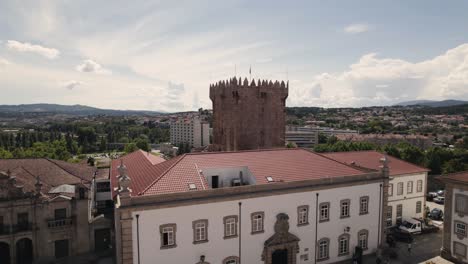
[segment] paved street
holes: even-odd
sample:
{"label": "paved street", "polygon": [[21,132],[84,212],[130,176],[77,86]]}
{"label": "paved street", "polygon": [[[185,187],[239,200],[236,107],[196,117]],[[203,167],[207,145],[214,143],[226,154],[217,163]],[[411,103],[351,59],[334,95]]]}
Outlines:
{"label": "paved street", "polygon": [[[440,251],[442,244],[442,230],[439,230],[439,232],[430,234],[424,234],[418,235],[414,237],[414,241],[412,245],[412,251],[410,255],[408,252],[406,243],[398,242],[397,245],[398,258],[389,262],[389,263],[394,264],[412,264],[419,263],[426,260],[434,257],[440,255]],[[376,264],[376,256],[369,256],[364,259],[364,264]]]}

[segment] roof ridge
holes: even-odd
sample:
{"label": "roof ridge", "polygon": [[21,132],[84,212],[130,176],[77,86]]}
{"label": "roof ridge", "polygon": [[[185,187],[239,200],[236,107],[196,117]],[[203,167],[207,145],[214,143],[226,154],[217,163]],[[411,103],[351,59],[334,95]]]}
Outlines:
{"label": "roof ridge", "polygon": [[[161,174],[161,175],[154,180],[144,189],[138,193],[138,195],[142,195],[158,182],[160,179],[164,177],[166,173],[182,160],[187,154],[188,153],[186,153],[181,156],[177,156],[178,160],[177,160],[162,173]],[[156,166],[165,163],[166,162],[163,162],[155,165],[152,166]],[[172,160],[168,160],[167,163],[168,162]]]}
{"label": "roof ridge", "polygon": [[183,154],[186,155],[192,155],[211,154],[219,154],[236,153],[255,152],[277,151],[293,150],[297,150],[301,148],[289,148],[284,147],[280,148],[276,148],[260,149],[243,150],[229,151],[222,151],[204,152],[196,152]]}
{"label": "roof ridge", "polygon": [[458,175],[463,174],[467,174],[468,176],[468,170],[463,170],[465,171],[454,172],[446,174],[441,174],[440,177],[446,177]]}
{"label": "roof ridge", "polygon": [[333,161],[351,168],[364,172],[369,172],[369,171],[373,172],[373,171],[377,172],[379,170],[376,170],[359,166],[355,165],[347,164],[347,163],[336,160],[330,157],[328,157],[322,154],[323,153],[318,153],[311,150],[304,149],[304,150],[309,151],[317,155]]}

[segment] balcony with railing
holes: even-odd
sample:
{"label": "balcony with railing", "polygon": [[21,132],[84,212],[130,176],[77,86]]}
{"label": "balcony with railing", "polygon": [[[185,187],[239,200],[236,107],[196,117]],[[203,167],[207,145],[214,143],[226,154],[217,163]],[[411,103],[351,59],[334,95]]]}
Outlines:
{"label": "balcony with railing", "polygon": [[32,223],[26,222],[22,223],[19,223],[15,225],[12,226],[12,232],[15,233],[23,232],[27,232],[32,230]]}
{"label": "balcony with railing", "polygon": [[61,219],[52,219],[47,221],[48,227],[49,228],[59,228],[71,226],[73,223],[72,218],[63,218]]}
{"label": "balcony with railing", "polygon": [[7,235],[11,233],[11,229],[10,225],[0,225],[0,236],[3,235]]}

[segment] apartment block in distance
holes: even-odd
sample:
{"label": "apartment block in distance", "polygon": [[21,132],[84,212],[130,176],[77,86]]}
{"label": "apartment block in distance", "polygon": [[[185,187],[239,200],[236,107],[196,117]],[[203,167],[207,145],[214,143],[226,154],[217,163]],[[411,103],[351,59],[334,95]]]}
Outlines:
{"label": "apartment block in distance", "polygon": [[189,117],[191,118],[184,119],[180,118],[175,121],[171,122],[170,129],[170,140],[173,145],[177,145],[181,143],[189,143],[190,146],[197,148],[209,145],[209,124],[203,121],[198,117]]}

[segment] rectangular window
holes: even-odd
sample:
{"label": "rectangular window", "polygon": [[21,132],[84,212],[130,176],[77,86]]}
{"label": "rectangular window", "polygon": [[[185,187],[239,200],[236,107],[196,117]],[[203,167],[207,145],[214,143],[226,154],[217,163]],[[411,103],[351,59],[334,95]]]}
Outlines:
{"label": "rectangular window", "polygon": [[423,192],[423,182],[422,180],[418,180],[417,183],[417,192]]}
{"label": "rectangular window", "polygon": [[387,227],[391,227],[393,224],[392,218],[393,216],[393,208],[392,206],[388,206],[387,209],[387,218],[386,216]]}
{"label": "rectangular window", "polygon": [[237,237],[237,226],[238,216],[236,215],[234,216],[230,216],[224,217],[224,237],[227,238]]}
{"label": "rectangular window", "polygon": [[208,241],[208,220],[204,219],[205,220],[198,220],[193,222],[194,237],[193,241],[195,242],[193,243],[203,243]]}
{"label": "rectangular window", "polygon": [[361,216],[362,214],[366,214],[368,213],[369,203],[369,196],[363,196],[365,197],[360,197],[360,212]]}
{"label": "rectangular window", "polygon": [[298,206],[298,225],[307,225],[308,223],[308,211],[309,207],[308,205]]}
{"label": "rectangular window", "polygon": [[345,218],[350,216],[350,200],[348,199],[346,200],[342,200],[340,203],[340,216],[341,218]]}
{"label": "rectangular window", "polygon": [[398,204],[396,210],[396,220],[397,224],[403,223],[402,222],[402,216],[403,210],[403,206],[402,204]]}
{"label": "rectangular window", "polygon": [[421,213],[422,211],[422,203],[421,201],[417,201],[416,204],[416,213]]}
{"label": "rectangular window", "polygon": [[463,215],[468,214],[468,196],[460,194],[456,194],[455,197],[455,212],[463,214]]}
{"label": "rectangular window", "polygon": [[161,249],[175,247],[176,245],[176,224],[166,224],[160,226],[161,244]]}
{"label": "rectangular window", "polygon": [[346,236],[341,236],[339,240],[339,255],[345,255],[349,253],[349,238]]}
{"label": "rectangular window", "polygon": [[413,193],[413,181],[408,181],[407,184],[407,194],[409,194]]}
{"label": "rectangular window", "polygon": [[404,187],[404,186],[403,182],[399,182],[397,185],[397,195],[403,195]]}
{"label": "rectangular window", "polygon": [[360,232],[358,235],[358,246],[363,249],[367,249],[368,245],[368,236],[367,232]]}
{"label": "rectangular window", "polygon": [[393,196],[393,184],[389,184],[388,189],[388,196]]}
{"label": "rectangular window", "polygon": [[66,209],[64,208],[60,208],[62,209],[55,209],[54,214],[56,220],[65,219],[67,218],[66,213]]}
{"label": "rectangular window", "polygon": [[466,258],[467,249],[466,245],[463,244],[459,242],[453,242],[454,254],[456,256],[463,257],[461,258]]}
{"label": "rectangular window", "polygon": [[454,227],[455,234],[465,237],[467,236],[467,227],[465,223],[457,221],[455,221],[455,229]]}
{"label": "rectangular window", "polygon": [[329,248],[329,244],[328,240],[324,239],[320,241],[319,242],[319,249],[318,260],[323,260],[328,259]]}
{"label": "rectangular window", "polygon": [[264,212],[256,212],[251,214],[252,228],[251,234],[259,233],[263,232],[264,222]]}
{"label": "rectangular window", "polygon": [[320,209],[320,222],[327,221],[329,220],[329,211],[330,203],[326,202],[328,203],[321,203],[319,207]]}

